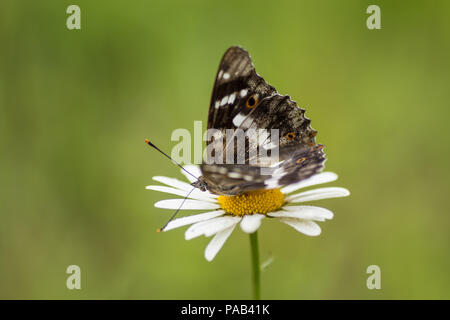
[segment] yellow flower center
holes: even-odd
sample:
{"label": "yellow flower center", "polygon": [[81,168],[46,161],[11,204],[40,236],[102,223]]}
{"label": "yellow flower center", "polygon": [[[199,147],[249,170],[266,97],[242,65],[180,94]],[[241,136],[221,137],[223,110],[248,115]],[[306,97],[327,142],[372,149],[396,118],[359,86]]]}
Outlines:
{"label": "yellow flower center", "polygon": [[268,190],[260,190],[247,192],[240,195],[232,196],[219,196],[218,201],[222,209],[228,213],[237,216],[249,215],[257,213],[264,214],[278,210],[284,203],[284,194],[278,189],[270,189]]}

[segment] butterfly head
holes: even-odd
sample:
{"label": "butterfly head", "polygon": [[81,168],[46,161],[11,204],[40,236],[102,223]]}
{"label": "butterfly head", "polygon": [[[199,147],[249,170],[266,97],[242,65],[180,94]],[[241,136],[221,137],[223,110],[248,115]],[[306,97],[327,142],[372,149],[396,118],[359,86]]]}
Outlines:
{"label": "butterfly head", "polygon": [[200,176],[197,181],[193,182],[191,185],[196,188],[200,189],[202,191],[206,191],[208,189],[208,185],[206,181],[203,177],[204,176]]}

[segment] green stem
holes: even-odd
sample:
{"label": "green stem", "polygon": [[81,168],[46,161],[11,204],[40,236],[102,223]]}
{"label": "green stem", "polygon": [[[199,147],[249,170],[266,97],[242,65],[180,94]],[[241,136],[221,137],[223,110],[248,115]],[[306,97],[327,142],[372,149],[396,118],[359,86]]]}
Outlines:
{"label": "green stem", "polygon": [[253,295],[255,300],[260,300],[260,268],[259,257],[258,236],[257,231],[255,232],[250,234],[250,238],[251,254],[252,261],[253,277],[252,276],[253,284]]}

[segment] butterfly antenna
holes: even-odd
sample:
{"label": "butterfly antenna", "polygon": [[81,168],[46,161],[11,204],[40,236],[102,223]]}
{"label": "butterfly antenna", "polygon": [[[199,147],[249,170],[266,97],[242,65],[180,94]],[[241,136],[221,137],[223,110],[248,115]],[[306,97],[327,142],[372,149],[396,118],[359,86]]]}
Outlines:
{"label": "butterfly antenna", "polygon": [[169,159],[178,166],[184,171],[193,177],[197,180],[198,180],[198,177],[195,176],[184,168],[184,167],[172,158],[167,154],[161,150],[150,141],[147,139],[145,139],[145,143],[149,145],[151,147],[155,149],[161,153],[162,154]]}
{"label": "butterfly antenna", "polygon": [[183,200],[180,206],[174,213],[166,223],[164,226],[158,229],[157,230],[158,233],[162,232],[167,226],[175,217],[177,214],[181,209],[184,203],[192,192],[193,192],[193,190],[197,188],[193,187],[195,188],[191,189]]}

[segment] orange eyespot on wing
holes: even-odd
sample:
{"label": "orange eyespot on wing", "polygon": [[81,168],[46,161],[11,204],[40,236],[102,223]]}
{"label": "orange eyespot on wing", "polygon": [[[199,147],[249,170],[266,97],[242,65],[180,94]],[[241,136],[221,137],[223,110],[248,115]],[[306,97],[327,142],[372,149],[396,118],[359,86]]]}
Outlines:
{"label": "orange eyespot on wing", "polygon": [[293,132],[290,132],[285,135],[286,139],[290,141],[294,139],[296,136],[297,135]]}
{"label": "orange eyespot on wing", "polygon": [[253,95],[252,95],[247,99],[246,103],[246,107],[251,109],[255,107],[257,105],[258,101],[257,97]]}
{"label": "orange eyespot on wing", "polygon": [[299,159],[295,162],[298,164],[300,164],[306,160],[306,159],[307,158],[303,157]]}

